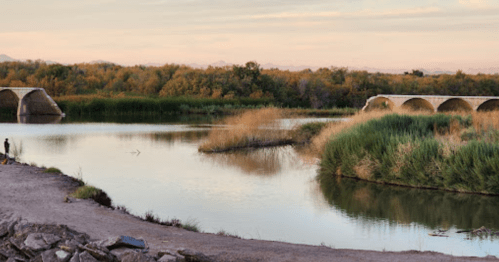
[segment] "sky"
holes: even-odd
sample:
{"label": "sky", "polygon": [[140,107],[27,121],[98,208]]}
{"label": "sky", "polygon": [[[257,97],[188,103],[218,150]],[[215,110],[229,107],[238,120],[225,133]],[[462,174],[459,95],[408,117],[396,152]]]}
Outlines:
{"label": "sky", "polygon": [[228,63],[241,64],[251,61],[266,64],[323,67],[361,67],[409,69],[417,68],[455,70],[462,69],[499,67],[499,0],[376,0],[144,0],[0,0],[0,53],[16,59],[47,60],[70,64],[103,60],[125,65],[145,64],[149,63],[208,64],[222,60]]}

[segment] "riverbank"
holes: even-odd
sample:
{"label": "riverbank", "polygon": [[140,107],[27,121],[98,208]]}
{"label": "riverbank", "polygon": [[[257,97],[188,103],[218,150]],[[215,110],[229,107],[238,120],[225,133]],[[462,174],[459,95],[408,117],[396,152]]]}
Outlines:
{"label": "riverbank", "polygon": [[216,261],[424,261],[499,261],[496,257],[481,258],[471,257],[456,257],[439,253],[411,251],[403,252],[382,252],[359,250],[336,249],[324,246],[315,246],[286,243],[282,242],[244,239],[205,233],[197,233],[171,226],[163,226],[147,222],[119,210],[114,210],[100,205],[91,200],[65,199],[78,185],[73,179],[67,176],[53,173],[44,173],[42,168],[34,167],[15,163],[0,166],[0,196],[2,200],[0,204],[0,223],[16,220],[20,216],[24,222],[51,225],[66,225],[71,229],[81,233],[87,233],[91,241],[124,235],[146,240],[149,247],[148,253],[154,258],[160,251],[168,249],[172,250],[189,249],[209,255]]}

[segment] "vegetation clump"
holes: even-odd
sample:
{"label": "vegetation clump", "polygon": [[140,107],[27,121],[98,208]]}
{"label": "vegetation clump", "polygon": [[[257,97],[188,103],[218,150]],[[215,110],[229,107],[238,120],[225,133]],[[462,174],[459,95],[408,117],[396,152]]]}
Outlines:
{"label": "vegetation clump", "polygon": [[278,120],[284,116],[284,110],[272,107],[255,110],[249,110],[239,115],[227,118],[223,121],[223,127],[212,130],[209,135],[206,141],[199,147],[199,151],[204,152],[221,152],[228,151],[240,148],[255,147],[261,147],[291,144],[292,140],[288,130],[283,130]]}
{"label": "vegetation clump", "polygon": [[323,128],[324,128],[330,124],[331,123],[325,122],[310,122],[312,123],[307,123],[300,126],[296,128],[293,132],[292,137],[293,135],[293,140],[298,143],[306,143],[310,141],[314,137],[318,135],[319,135]]}
{"label": "vegetation clump", "polygon": [[[174,218],[170,220],[163,220],[161,219],[151,211],[147,211],[143,217],[140,217],[145,221],[161,225],[168,226],[172,226],[185,229],[186,230],[196,232],[200,232],[199,225],[198,226],[199,223],[194,220],[188,220],[187,222],[183,223],[178,219]],[[120,207],[121,209],[125,209],[126,212],[126,208]]]}
{"label": "vegetation clump", "polygon": [[112,208],[112,201],[105,192],[100,189],[93,186],[88,185],[84,185],[79,187],[78,187],[75,192],[72,193],[71,196],[81,199],[86,199],[90,198],[97,202],[98,203],[104,206]]}
{"label": "vegetation clump", "polygon": [[363,123],[358,123],[345,130],[333,134],[324,148],[318,180],[323,183],[331,179],[335,176],[346,176],[376,182],[427,188],[435,188],[463,192],[473,192],[487,194],[499,194],[499,139],[497,128],[480,113],[475,113],[471,116],[451,115],[438,114],[434,115],[404,115],[392,114],[386,115],[379,119],[373,119]]}
{"label": "vegetation clump", "polygon": [[62,173],[60,169],[54,167],[50,167],[46,169],[42,172],[47,173]]}

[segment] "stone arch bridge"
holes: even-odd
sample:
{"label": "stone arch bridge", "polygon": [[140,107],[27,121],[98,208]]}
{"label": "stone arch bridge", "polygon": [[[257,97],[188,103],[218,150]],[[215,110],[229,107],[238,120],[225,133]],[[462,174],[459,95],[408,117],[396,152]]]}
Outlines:
{"label": "stone arch bridge", "polygon": [[387,108],[391,109],[398,108],[403,108],[415,110],[421,110],[434,112],[457,111],[484,111],[499,110],[499,97],[475,96],[446,96],[424,95],[389,95],[382,94],[371,97],[366,101],[366,105],[363,107],[363,111],[367,111],[375,109],[380,109]]}
{"label": "stone arch bridge", "polygon": [[51,97],[47,94],[43,88],[29,87],[24,88],[14,87],[0,87],[0,108],[8,108],[16,110],[18,116],[39,115],[57,115],[62,116],[64,115],[58,106]]}

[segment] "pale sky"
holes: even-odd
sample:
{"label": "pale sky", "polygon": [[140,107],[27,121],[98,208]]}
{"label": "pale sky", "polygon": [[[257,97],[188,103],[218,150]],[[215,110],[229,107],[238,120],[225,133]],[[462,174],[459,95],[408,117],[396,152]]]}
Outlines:
{"label": "pale sky", "polygon": [[420,0],[416,1],[392,0],[211,0],[0,0],[0,52],[16,59],[50,60],[62,63],[76,63],[103,60],[126,65],[153,63],[188,63],[208,64],[222,60],[229,63],[240,64],[250,61],[280,65],[335,66],[389,68],[440,68],[448,70],[499,67],[499,0]]}

